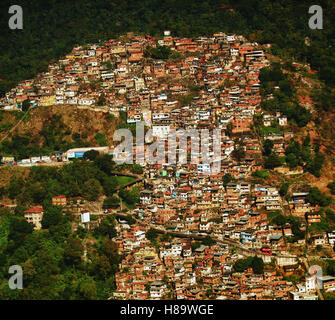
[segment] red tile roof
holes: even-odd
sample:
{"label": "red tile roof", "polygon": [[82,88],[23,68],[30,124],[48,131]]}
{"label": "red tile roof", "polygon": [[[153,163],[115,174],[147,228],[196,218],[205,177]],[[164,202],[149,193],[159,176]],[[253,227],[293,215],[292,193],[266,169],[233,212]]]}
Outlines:
{"label": "red tile roof", "polygon": [[26,213],[43,213],[43,207],[41,206],[37,206],[33,207],[23,212]]}

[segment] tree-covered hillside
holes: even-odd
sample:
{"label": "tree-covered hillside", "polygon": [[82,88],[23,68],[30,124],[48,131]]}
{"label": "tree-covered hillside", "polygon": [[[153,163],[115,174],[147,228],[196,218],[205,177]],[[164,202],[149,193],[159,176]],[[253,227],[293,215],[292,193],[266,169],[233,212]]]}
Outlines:
{"label": "tree-covered hillside", "polygon": [[[84,159],[61,167],[32,167],[26,176],[18,171],[11,178],[9,184],[4,187],[0,186],[0,201],[7,197],[18,203],[14,211],[0,207],[0,300],[17,299],[30,300],[85,299],[83,300],[108,299],[115,288],[115,274],[118,270],[121,257],[118,253],[117,244],[111,239],[116,236],[115,219],[113,215],[105,215],[96,228],[88,230],[78,224],[78,216],[75,208],[82,208],[82,203],[98,201],[100,196],[106,196],[103,205],[103,209],[118,208],[121,200],[126,207],[135,205],[139,200],[138,188],[134,187],[130,190],[126,189],[117,189],[133,178],[113,176],[113,171],[127,170],[138,174],[142,172],[141,167],[134,165],[117,166],[108,155],[99,155],[93,151],[85,154]],[[8,286],[8,268],[13,265],[21,265],[24,271],[23,280],[25,290],[10,290]],[[41,224],[42,230],[34,230],[33,225],[27,222],[23,212],[33,205],[43,205],[44,212]],[[63,194],[68,197],[68,206],[64,208],[52,205],[52,196]],[[97,220],[99,215],[91,215],[91,221]],[[12,168],[2,168],[0,175],[4,175],[4,171]],[[128,219],[130,224],[133,220],[130,215]]]}
{"label": "tree-covered hillside", "polygon": [[[17,0],[14,4],[22,6],[24,15],[24,30],[10,30],[8,26],[9,15],[8,10],[13,3],[7,0],[0,2],[0,95],[2,95],[19,81],[33,77],[39,72],[45,70],[50,62],[70,51],[74,45],[112,38],[129,31],[161,36],[164,29],[168,29],[175,35],[188,37],[211,34],[216,31],[233,32],[245,35],[262,43],[273,43],[273,54],[286,55],[310,62],[313,68],[320,69],[320,77],[330,85],[334,85],[335,53],[332,47],[335,41],[334,32],[335,28],[332,19],[335,15],[335,3],[330,0],[321,0],[317,3],[323,8],[324,30],[310,30],[308,26],[309,17],[308,8],[315,3],[311,1],[280,0],[276,1],[264,0],[147,0],[140,1],[132,0],[71,0]],[[310,47],[304,43],[307,36],[310,40]]]}

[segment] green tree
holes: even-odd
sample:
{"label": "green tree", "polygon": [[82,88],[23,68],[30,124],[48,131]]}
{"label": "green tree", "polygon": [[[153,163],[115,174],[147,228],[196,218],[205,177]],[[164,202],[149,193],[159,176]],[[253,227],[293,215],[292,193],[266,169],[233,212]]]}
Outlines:
{"label": "green tree", "polygon": [[263,274],[264,268],[264,263],[262,259],[256,256],[254,256],[252,260],[251,265],[252,268],[254,273],[257,274]]}
{"label": "green tree", "polygon": [[106,141],[106,137],[104,133],[97,133],[94,138],[96,142],[99,146],[107,146],[108,144],[107,139]]}
{"label": "green tree", "polygon": [[265,161],[264,166],[267,169],[272,169],[281,166],[281,161],[279,157],[276,154],[272,153],[267,157]]}
{"label": "green tree", "polygon": [[77,288],[79,295],[80,299],[88,300],[92,300],[96,299],[97,295],[97,291],[96,284],[93,278],[92,277],[86,276],[86,277],[79,279]]}
{"label": "green tree", "polygon": [[202,241],[203,244],[207,246],[211,246],[216,243],[215,240],[214,240],[209,236],[207,235]]}
{"label": "green tree", "polygon": [[23,112],[27,112],[29,110],[30,106],[31,106],[30,101],[31,100],[27,99],[23,101],[22,104],[22,110]]}
{"label": "green tree", "polygon": [[94,234],[97,236],[99,236],[100,235],[109,237],[110,239],[116,236],[115,223],[115,219],[112,215],[102,219],[102,220],[99,226],[94,230]]}
{"label": "green tree", "polygon": [[279,191],[280,195],[283,197],[286,195],[289,187],[289,183],[282,183]]}
{"label": "green tree", "polygon": [[191,246],[192,248],[193,253],[195,250],[201,246],[201,242],[197,241],[193,241],[195,242],[192,242]]}
{"label": "green tree", "polygon": [[329,188],[332,195],[335,195],[335,181],[332,182],[327,185],[328,189]]}
{"label": "green tree", "polygon": [[103,180],[103,188],[106,195],[108,195],[112,194],[116,191],[119,184],[117,179],[115,179],[117,178],[113,176],[111,177],[105,177]]}
{"label": "green tree", "polygon": [[91,149],[93,150],[90,150],[84,153],[83,158],[89,160],[93,161],[99,156],[99,152],[95,150]]}
{"label": "green tree", "polygon": [[78,239],[72,238],[68,238],[65,245],[64,252],[64,262],[66,265],[73,266],[78,266],[81,262],[81,258],[83,254],[83,247],[80,240]]}
{"label": "green tree", "polygon": [[146,237],[148,240],[153,241],[157,239],[158,235],[157,231],[151,228],[146,232]]}
{"label": "green tree", "polygon": [[264,154],[265,156],[269,156],[272,152],[272,149],[274,144],[272,140],[266,139],[263,146],[264,150]]}
{"label": "green tree", "polygon": [[240,259],[238,260],[234,263],[233,268],[236,272],[243,272],[248,268],[250,267],[250,263],[248,259]]}
{"label": "green tree", "polygon": [[10,218],[10,212],[4,209],[0,209],[0,253],[3,252],[3,251],[7,245],[8,241],[8,236],[10,232],[11,223]]}
{"label": "green tree", "polygon": [[245,151],[243,146],[241,145],[235,145],[235,147],[232,153],[233,158],[237,161],[241,161],[245,156]]}
{"label": "green tree", "polygon": [[320,205],[321,207],[325,207],[331,204],[332,200],[332,198],[327,196],[323,193],[316,187],[312,187],[309,192],[307,196],[306,195],[306,200],[313,205]]}
{"label": "green tree", "polygon": [[143,171],[142,167],[138,164],[133,164],[131,168],[131,172],[135,174],[142,174],[143,172]]}
{"label": "green tree", "polygon": [[154,59],[158,59],[167,60],[169,57],[171,53],[171,49],[170,48],[166,46],[161,46],[159,45],[155,48],[154,48],[147,46],[144,52],[144,56],[146,57],[150,57]]}
{"label": "green tree", "polygon": [[108,209],[109,208],[114,209],[118,207],[119,207],[120,203],[120,199],[114,196],[112,196],[107,198],[106,198],[103,203],[103,207],[104,209]]}
{"label": "green tree", "polygon": [[225,186],[233,180],[233,177],[229,174],[225,174],[223,177],[223,182],[224,186]]}
{"label": "green tree", "polygon": [[84,183],[85,190],[85,194],[86,198],[90,201],[96,201],[99,197],[101,193],[101,185],[99,181],[96,179],[92,178],[90,179]]}
{"label": "green tree", "polygon": [[62,208],[60,207],[54,206],[50,206],[44,210],[44,212],[41,224],[42,224],[42,228],[45,229],[49,228],[50,226],[54,226],[60,223],[60,222],[62,218]]}

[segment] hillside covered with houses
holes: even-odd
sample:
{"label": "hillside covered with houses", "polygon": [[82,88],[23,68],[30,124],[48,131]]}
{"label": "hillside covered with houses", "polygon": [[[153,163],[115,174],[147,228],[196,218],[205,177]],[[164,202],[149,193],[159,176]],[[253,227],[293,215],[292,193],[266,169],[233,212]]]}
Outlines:
{"label": "hillside covered with houses", "polygon": [[[269,52],[270,44],[261,45],[240,35],[217,32],[210,36],[190,38],[175,36],[166,30],[161,38],[131,33],[102,43],[76,47],[58,61],[50,64],[47,71],[30,80],[22,81],[0,99],[3,134],[0,146],[2,165],[0,169],[10,173],[1,187],[1,232],[2,257],[6,266],[14,262],[43,269],[41,278],[32,272],[27,275],[28,290],[15,297],[9,290],[3,292],[3,298],[40,298],[45,294],[43,287],[34,293],[34,280],[41,284],[47,275],[52,275],[53,279],[48,285],[47,298],[119,299],[167,299],[312,300],[330,298],[335,287],[334,266],[335,213],[332,206],[333,193],[332,171],[327,174],[328,184],[318,185],[314,182],[322,176],[329,161],[319,136],[313,133],[317,113],[307,94],[302,98],[297,87],[299,73],[312,77],[316,72],[307,64],[276,61]],[[150,163],[143,158],[138,164],[116,166],[114,150],[117,144],[110,138],[117,128],[129,129],[134,134],[137,123],[144,123],[146,130],[151,129],[155,138],[166,142],[172,129],[221,131],[220,171],[213,174],[210,166],[200,163],[170,164],[166,156],[158,162]],[[57,108],[78,114],[83,113],[106,122],[95,132],[83,137],[80,127],[69,143],[64,143],[66,127],[71,128],[71,121],[60,127],[61,118],[54,118],[49,134],[45,125],[43,139],[37,144],[34,136],[27,137],[21,145],[35,146],[19,154],[13,144],[25,135],[21,121],[50,108],[57,114]],[[317,279],[308,268],[315,263],[322,263],[325,273]],[[5,127],[7,114],[17,114],[17,124]],[[46,270],[41,263],[51,256],[56,267]],[[34,239],[41,239],[42,245],[30,258],[28,253],[38,246]],[[74,279],[76,272],[79,279],[68,286],[61,285]],[[48,140],[57,131],[57,143]],[[13,248],[24,252],[19,258]],[[191,142],[187,141],[187,151],[191,151]],[[134,139],[133,154],[138,152]],[[144,153],[151,145],[144,143]],[[316,282],[322,282],[321,292]],[[89,127],[90,117],[85,122]]]}

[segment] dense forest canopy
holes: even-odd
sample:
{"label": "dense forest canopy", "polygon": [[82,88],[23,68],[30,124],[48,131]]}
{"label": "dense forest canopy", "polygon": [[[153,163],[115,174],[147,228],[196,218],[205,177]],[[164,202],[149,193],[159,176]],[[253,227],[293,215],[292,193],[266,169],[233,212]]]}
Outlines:
{"label": "dense forest canopy", "polygon": [[[0,300],[15,299],[31,300],[38,299],[67,299],[71,300],[76,299],[107,299],[115,288],[114,278],[117,271],[120,258],[117,252],[117,245],[110,239],[116,235],[115,227],[115,219],[111,216],[105,217],[94,233],[94,242],[90,245],[86,245],[84,241],[89,236],[84,228],[79,227],[75,233],[71,232],[71,219],[66,215],[62,215],[60,207],[48,206],[45,210],[45,215],[42,221],[43,230],[33,231],[33,226],[27,222],[19,209],[15,215],[5,209],[0,208],[0,296]],[[9,266],[19,264],[25,270],[23,278],[24,290],[9,290],[7,276]],[[82,258],[87,249],[87,262]]]}
{"label": "dense forest canopy", "polygon": [[[133,173],[139,172],[136,165],[124,165],[118,166],[112,160],[112,156],[106,155],[97,156],[94,161],[77,160],[60,168],[56,167],[32,167],[27,178],[17,177],[19,178],[12,177],[7,188],[0,188],[0,201],[5,195],[11,199],[16,200],[19,205],[29,206],[30,205],[49,205],[53,196],[63,194],[69,197],[74,197],[81,196],[90,201],[96,201],[100,196],[104,195],[109,196],[116,192],[120,186],[133,180],[131,177],[125,178],[118,177],[113,175],[113,170],[118,172],[127,169]],[[132,191],[120,190],[119,194],[126,204],[133,205],[139,200],[136,188]]]}
{"label": "dense forest canopy", "polygon": [[[312,30],[307,26],[310,15],[307,9],[316,2],[310,1],[280,0],[276,1],[264,0],[168,0],[164,1],[154,0],[144,0],[140,2],[133,0],[83,0],[17,0],[14,4],[22,6],[24,18],[23,30],[10,30],[8,26],[10,1],[6,0],[0,2],[0,80],[0,95],[2,95],[19,81],[32,78],[38,73],[44,71],[52,60],[57,59],[71,50],[74,45],[106,40],[130,31],[161,36],[165,29],[171,30],[172,35],[191,37],[211,34],[217,31],[234,32],[245,35],[261,43],[273,43],[272,53],[290,56],[299,60],[310,62],[313,68],[320,69],[320,77],[330,85],[334,85],[335,53],[332,47],[335,43],[333,18],[335,14],[335,3],[330,0],[321,0],[316,3],[323,8],[323,30]],[[310,47],[304,43],[307,36],[310,40]]]}

